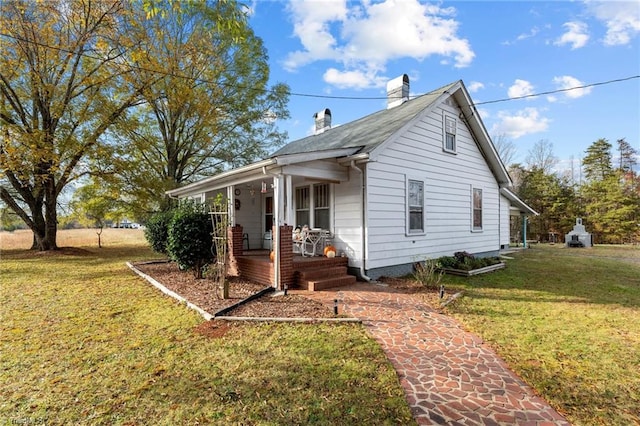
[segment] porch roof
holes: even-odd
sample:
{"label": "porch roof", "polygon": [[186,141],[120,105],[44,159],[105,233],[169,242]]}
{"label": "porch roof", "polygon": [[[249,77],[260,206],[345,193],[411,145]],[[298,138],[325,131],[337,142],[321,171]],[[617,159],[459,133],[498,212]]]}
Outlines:
{"label": "porch roof", "polygon": [[500,191],[501,195],[505,196],[511,203],[512,207],[518,210],[522,213],[526,215],[530,215],[537,216],[540,214],[534,210],[523,201],[513,192],[506,188],[501,188]]}

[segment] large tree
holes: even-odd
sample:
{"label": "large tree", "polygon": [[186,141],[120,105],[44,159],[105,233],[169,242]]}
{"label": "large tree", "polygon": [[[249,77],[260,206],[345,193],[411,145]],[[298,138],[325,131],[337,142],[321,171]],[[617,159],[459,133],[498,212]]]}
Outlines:
{"label": "large tree", "polygon": [[591,144],[587,149],[582,164],[586,180],[588,181],[603,180],[609,176],[613,172],[612,157],[611,152],[612,146],[606,139],[601,138]]}
{"label": "large tree", "polygon": [[[275,126],[275,119],[287,118],[288,87],[282,84],[268,88],[269,71],[267,55],[261,41],[249,27],[240,5],[233,1],[184,3],[179,9],[168,3],[159,3],[152,17],[139,17],[139,38],[145,45],[145,53],[136,57],[135,76],[143,82],[162,70],[159,81],[144,91],[145,103],[120,119],[114,135],[125,142],[126,150],[115,157],[120,160],[117,172],[122,178],[121,184],[134,198],[140,210],[167,207],[164,191],[208,175],[212,175],[230,167],[242,165],[264,156],[270,150],[284,141],[286,134],[278,132]],[[232,31],[220,22],[235,22]]]}
{"label": "large tree", "polygon": [[553,173],[547,173],[541,168],[535,167],[531,169],[519,169],[520,183],[517,189],[518,195],[530,206],[540,214],[530,218],[529,232],[534,235],[540,240],[545,240],[551,231],[562,235],[568,232],[575,222],[575,218],[579,214],[574,191],[569,179],[560,177]]}
{"label": "large tree", "polygon": [[635,167],[638,162],[637,158],[638,152],[625,138],[617,139],[618,150],[619,154],[619,170],[626,172],[633,172]]}
{"label": "large tree", "polygon": [[503,133],[496,136],[492,138],[496,149],[498,153],[501,160],[506,167],[510,167],[513,163],[517,150],[515,145],[512,140],[508,139],[507,135]]}
{"label": "large tree", "polygon": [[612,146],[606,139],[598,139],[587,148],[583,164],[587,180],[581,188],[581,195],[584,203],[587,216],[587,222],[590,226],[597,242],[606,243],[615,243],[631,241],[637,236],[640,213],[640,194],[634,180],[633,163],[633,149],[618,141],[622,160],[619,168],[614,168],[611,152]]}
{"label": "large tree", "polygon": [[557,158],[553,152],[553,143],[545,139],[541,139],[529,150],[526,158],[526,162],[529,169],[541,169],[546,174],[550,174],[557,162]]}
{"label": "large tree", "polygon": [[99,153],[103,146],[101,139],[108,127],[127,109],[140,99],[141,89],[147,82],[142,79],[136,81],[137,86],[132,86],[126,76],[132,69],[126,65],[126,54],[133,48],[134,42],[120,26],[126,18],[129,2],[117,0],[67,0],[36,2],[25,0],[6,0],[0,3],[0,18],[2,54],[0,58],[0,197],[32,230],[34,237],[33,248],[40,250],[56,249],[58,197],[68,184],[89,171],[85,160]]}

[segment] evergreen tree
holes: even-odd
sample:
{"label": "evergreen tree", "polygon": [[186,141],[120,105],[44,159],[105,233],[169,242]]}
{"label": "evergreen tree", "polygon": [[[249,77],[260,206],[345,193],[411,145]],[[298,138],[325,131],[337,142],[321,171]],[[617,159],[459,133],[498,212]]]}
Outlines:
{"label": "evergreen tree", "polygon": [[583,166],[585,177],[587,181],[599,180],[603,180],[612,173],[613,169],[611,152],[612,146],[606,139],[602,138],[594,142],[587,148],[585,157],[583,159]]}
{"label": "evergreen tree", "polygon": [[634,148],[627,142],[625,138],[622,138],[617,140],[619,156],[619,169],[624,172],[634,171],[634,167],[637,165],[637,161],[636,156],[639,152]]}
{"label": "evergreen tree", "polygon": [[546,240],[550,232],[555,232],[562,235],[568,232],[572,227],[578,213],[574,190],[568,179],[560,177],[552,173],[547,173],[541,168],[534,167],[530,170],[521,170],[521,182],[517,192],[520,198],[540,214],[530,218],[529,232],[539,240]]}

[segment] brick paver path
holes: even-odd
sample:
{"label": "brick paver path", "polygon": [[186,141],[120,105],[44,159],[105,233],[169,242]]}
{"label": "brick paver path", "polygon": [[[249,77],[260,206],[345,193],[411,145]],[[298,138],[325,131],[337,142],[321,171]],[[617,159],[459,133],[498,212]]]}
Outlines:
{"label": "brick paver path", "polygon": [[357,283],[334,291],[302,292],[307,296],[333,306],[334,299],[338,299],[339,311],[362,320],[367,329],[380,344],[397,372],[415,419],[421,425],[443,424],[458,425],[570,425],[567,421],[510,370],[496,354],[476,336],[464,330],[454,319],[436,312],[423,302],[418,294],[406,294],[388,287],[364,283]]}

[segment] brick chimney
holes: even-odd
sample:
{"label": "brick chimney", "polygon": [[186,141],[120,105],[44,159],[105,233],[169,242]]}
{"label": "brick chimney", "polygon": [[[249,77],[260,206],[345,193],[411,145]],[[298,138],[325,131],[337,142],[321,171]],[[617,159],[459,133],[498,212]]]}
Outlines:
{"label": "brick chimney", "polygon": [[387,109],[395,107],[409,100],[409,78],[406,73],[392,80],[387,83]]}
{"label": "brick chimney", "polygon": [[327,107],[321,111],[314,114],[315,124],[315,135],[320,134],[327,130],[331,129],[331,112]]}

